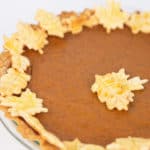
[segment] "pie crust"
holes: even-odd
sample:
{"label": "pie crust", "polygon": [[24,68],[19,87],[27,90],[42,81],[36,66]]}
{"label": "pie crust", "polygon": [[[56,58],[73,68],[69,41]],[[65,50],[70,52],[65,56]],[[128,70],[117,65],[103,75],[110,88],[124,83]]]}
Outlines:
{"label": "pie crust", "polygon": [[[73,34],[77,34],[82,32],[84,26],[91,28],[96,25],[101,24],[105,29],[106,27],[106,32],[111,34],[111,31],[118,28],[123,29],[124,25],[126,25],[130,28],[132,33],[135,34],[142,32],[146,34],[150,34],[150,12],[145,12],[128,14],[127,12],[122,11],[119,3],[109,0],[107,7],[99,7],[95,9],[87,9],[79,14],[75,12],[62,12],[60,15],[56,16],[43,10],[38,11],[35,17],[39,24],[35,25],[31,25],[23,23],[18,23],[18,31],[9,38],[4,36],[4,52],[0,56],[0,74],[1,78],[0,83],[0,109],[5,112],[6,116],[17,123],[17,128],[20,133],[26,138],[32,141],[38,141],[41,149],[46,150],[55,150],[59,149],[66,150],[120,150],[124,149],[125,150],[133,149],[150,150],[150,139],[138,138],[132,138],[132,137],[116,139],[116,141],[112,143],[107,145],[105,148],[101,146],[89,144],[83,144],[77,138],[73,141],[62,141],[52,133],[48,132],[38,120],[35,115],[36,113],[45,112],[48,110],[42,106],[42,100],[36,97],[35,93],[32,93],[30,98],[34,101],[33,105],[28,107],[28,105],[20,106],[17,102],[17,97],[20,98],[25,90],[27,89],[27,85],[31,77],[26,73],[26,69],[30,64],[29,60],[22,55],[23,51],[25,50],[24,47],[35,50],[42,54],[43,53],[42,48],[48,43],[47,40],[48,35],[53,35],[58,37],[63,38],[65,33],[70,32]],[[18,107],[23,109],[17,113],[13,113]],[[9,103],[3,103],[10,99]],[[17,88],[12,88],[12,86],[17,86]],[[15,78],[15,82],[11,80]]]}

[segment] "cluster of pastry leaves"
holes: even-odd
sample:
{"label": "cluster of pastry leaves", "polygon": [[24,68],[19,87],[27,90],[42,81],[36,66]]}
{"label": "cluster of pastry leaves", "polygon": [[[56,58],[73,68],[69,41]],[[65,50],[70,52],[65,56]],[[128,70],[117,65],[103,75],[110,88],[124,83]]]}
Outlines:
{"label": "cluster of pastry leaves", "polygon": [[[4,37],[4,41],[5,41],[4,45],[4,49],[10,53],[11,55],[11,68],[9,68],[5,74],[0,78],[0,92],[1,96],[0,101],[0,105],[8,107],[10,109],[8,109],[12,116],[22,116],[23,112],[32,115],[42,112],[47,112],[47,109],[42,107],[42,100],[38,98],[36,98],[35,93],[34,93],[29,90],[24,91],[26,92],[22,92],[27,86],[27,85],[31,78],[25,71],[30,64],[30,62],[28,58],[22,55],[23,51],[25,45],[29,48],[40,51],[47,42],[46,39],[47,35],[45,31],[36,27],[32,27],[32,26],[27,24],[19,23],[18,26],[18,31],[9,38],[8,37]],[[16,95],[17,94],[19,96],[14,96],[14,94]]]}
{"label": "cluster of pastry leaves", "polygon": [[38,21],[40,26],[47,31],[49,35],[52,35],[57,36],[62,38],[63,36],[64,38],[64,34],[65,30],[60,21],[59,17],[55,16],[55,15],[44,10],[38,10],[36,16],[35,15],[35,20]]}
{"label": "cluster of pastry leaves", "polygon": [[28,89],[26,89],[27,85],[31,78],[31,76],[26,73],[26,71],[30,64],[30,62],[28,58],[22,55],[24,51],[25,46],[29,48],[29,49],[33,49],[42,53],[42,48],[48,43],[47,40],[47,34],[45,30],[37,26],[25,24],[26,23],[19,23],[17,27],[18,31],[15,33],[10,37],[4,37],[4,49],[10,53],[11,57],[11,66],[7,71],[0,79],[0,95],[1,93],[0,101],[0,105],[8,107],[8,111],[10,112],[12,116],[22,116],[23,114],[34,115],[37,113],[49,111],[45,108],[44,108],[42,104],[43,100],[36,97],[36,94]]}
{"label": "cluster of pastry leaves", "polygon": [[150,14],[149,12],[139,13],[134,13],[130,15],[126,12],[121,10],[121,6],[119,2],[115,2],[114,0],[107,0],[107,6],[105,7],[101,6],[97,7],[93,10],[87,9],[81,13],[79,14],[78,14],[74,12],[64,12],[58,16],[54,16],[54,15],[48,12],[43,10],[39,10],[36,15],[35,19],[39,22],[40,26],[47,31],[49,35],[54,35],[60,37],[64,37],[64,33],[69,32],[76,34],[82,31],[84,26],[87,27],[92,27],[96,25],[100,24],[106,29],[107,33],[110,33],[112,29],[113,30],[118,29],[116,28],[123,29],[125,24],[130,27],[133,33],[143,32],[146,33],[150,33]]}
{"label": "cluster of pastry leaves", "polygon": [[139,13],[136,13],[132,14],[129,20],[128,20],[126,24],[130,27],[131,27],[133,33],[135,33],[135,34],[141,31],[141,32],[146,33],[150,33],[150,12],[143,12]]}
{"label": "cluster of pastry leaves", "polygon": [[85,144],[81,143],[77,138],[76,140],[69,142],[64,142],[65,146],[65,149],[62,150],[149,150],[150,148],[150,141],[149,139],[135,138],[130,137],[128,138],[124,138],[116,139],[116,141],[110,144],[108,144],[105,148],[100,146],[89,144]]}
{"label": "cluster of pastry leaves", "polygon": [[22,89],[26,88],[27,84],[27,83],[30,79],[30,76],[27,74],[23,72],[19,72],[19,71],[13,68],[11,68],[7,70],[7,73],[2,76],[0,80],[0,92],[1,96],[9,96],[15,94],[20,94],[22,91]]}
{"label": "cluster of pastry leaves", "polygon": [[107,3],[107,7],[103,7],[101,6],[96,8],[96,13],[95,13],[98,18],[100,24],[102,24],[106,30],[108,34],[111,30],[113,30],[117,28],[123,29],[124,23],[128,20],[129,16],[129,14],[123,11],[121,11],[121,8],[120,3],[112,1],[113,0],[108,0]]}
{"label": "cluster of pastry leaves", "polygon": [[96,25],[98,25],[98,19],[95,15],[95,11],[94,10],[86,9],[82,12],[83,13],[78,14],[74,12],[64,12],[59,16],[62,24],[64,27],[66,32],[71,32],[72,34],[76,34],[81,32],[82,31],[84,26],[87,27],[91,28],[92,27]]}
{"label": "cluster of pastry leaves", "polygon": [[41,28],[37,26],[20,23],[17,26],[18,31],[17,35],[18,33],[17,37],[18,36],[20,42],[22,43],[30,49],[32,49],[40,52],[41,53],[43,52],[42,49],[48,42],[47,40],[47,36],[48,36],[44,29]]}
{"label": "cluster of pastry leaves", "polygon": [[106,103],[107,107],[111,110],[115,108],[119,110],[128,110],[128,104],[131,102],[133,102],[134,93],[132,91],[144,89],[143,84],[147,83],[148,81],[147,79],[141,80],[140,77],[134,77],[130,79],[128,79],[130,75],[126,75],[124,69],[120,69],[119,72],[116,73],[114,72],[103,75],[95,75],[95,82],[92,86],[91,88],[92,92],[97,92],[98,97],[99,99],[102,103]]}
{"label": "cluster of pastry leaves", "polygon": [[25,46],[36,51],[40,51],[38,52],[42,53],[42,48],[48,43],[47,38],[47,34],[45,30],[37,26],[30,25],[25,23],[18,23],[17,28],[19,30],[15,33],[9,38],[5,36],[4,39],[5,43],[4,44],[4,48],[10,52],[12,54],[10,55],[22,54]]}
{"label": "cluster of pastry leaves", "polygon": [[47,109],[45,108],[43,108],[42,104],[43,100],[39,98],[37,98],[35,93],[31,92],[30,89],[26,89],[25,91],[21,93],[21,96],[15,96],[11,95],[11,96],[0,97],[1,105],[4,106],[9,107],[8,111],[10,112],[12,116],[24,116],[24,114],[35,115],[37,113],[43,112],[47,112]]}
{"label": "cluster of pastry leaves", "polygon": [[77,139],[73,140],[75,141],[66,141],[64,142],[65,148],[62,150],[106,150],[102,147],[97,145],[90,144],[86,144],[82,143]]}
{"label": "cluster of pastry leaves", "polygon": [[107,33],[110,33],[111,30],[114,30],[118,28],[121,29],[123,29],[124,25],[127,25],[130,29],[131,27],[132,33],[136,34],[140,32],[146,33],[150,33],[150,12],[141,12],[139,13],[135,12],[132,14],[130,14],[126,12],[121,10],[121,6],[119,2],[115,2],[114,0],[107,0],[107,6],[105,7],[100,6],[95,9],[95,15],[98,19],[99,23],[100,24],[105,28],[106,28]]}
{"label": "cluster of pastry leaves", "polygon": [[139,138],[135,138],[130,137],[126,138],[122,138],[116,139],[116,141],[106,146],[106,150],[149,150],[150,148],[150,141],[149,139]]}
{"label": "cluster of pastry leaves", "polygon": [[74,12],[64,12],[62,13],[58,16],[53,15],[53,14],[48,12],[44,10],[38,10],[37,14],[36,14],[35,18],[39,23],[41,27],[47,31],[49,35],[52,35],[60,37],[64,37],[64,33],[69,32],[76,34],[82,31],[83,27],[83,26],[92,27],[98,24],[98,19],[97,19],[93,10],[86,9],[85,11],[84,11],[80,14],[78,14]]}

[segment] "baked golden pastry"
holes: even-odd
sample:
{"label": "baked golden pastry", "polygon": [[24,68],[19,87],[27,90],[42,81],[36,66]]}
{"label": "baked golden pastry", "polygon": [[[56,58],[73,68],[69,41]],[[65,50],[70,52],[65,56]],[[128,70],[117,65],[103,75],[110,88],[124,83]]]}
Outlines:
{"label": "baked golden pastry", "polygon": [[[150,109],[147,108],[150,106],[149,96],[150,98],[150,83],[145,80],[150,78],[150,62],[149,58],[150,54],[149,48],[150,30],[150,12],[145,12],[129,14],[121,10],[120,4],[111,0],[106,7],[101,6],[94,9],[87,9],[80,13],[72,12],[63,12],[57,16],[43,10],[38,11],[35,17],[39,24],[31,25],[24,23],[19,23],[17,27],[18,31],[10,37],[4,37],[4,51],[0,57],[0,108],[5,112],[7,117],[16,121],[18,130],[24,137],[32,141],[38,141],[42,150],[123,150],[129,150],[133,149],[138,150],[150,150]],[[129,81],[132,86],[131,90],[144,90],[135,92],[135,103],[129,104],[129,111],[108,110],[105,105],[101,104],[98,100],[97,96],[91,91],[91,87],[94,82],[94,78],[95,74],[103,75],[107,73],[116,72],[121,68],[125,68],[128,73],[133,76],[138,75],[143,79],[137,77]],[[124,85],[120,77],[125,77],[126,84],[128,76],[125,75],[124,70],[119,70],[119,78],[115,78],[115,88],[125,88],[119,85]],[[94,84],[93,92],[100,92],[101,86]],[[107,82],[110,87],[111,78],[109,76]],[[129,96],[133,97],[132,93],[128,92]],[[126,98],[132,101],[127,94]],[[127,110],[127,106],[125,105],[124,109]],[[110,90],[108,87],[105,91]],[[107,93],[103,94],[107,97]]]}

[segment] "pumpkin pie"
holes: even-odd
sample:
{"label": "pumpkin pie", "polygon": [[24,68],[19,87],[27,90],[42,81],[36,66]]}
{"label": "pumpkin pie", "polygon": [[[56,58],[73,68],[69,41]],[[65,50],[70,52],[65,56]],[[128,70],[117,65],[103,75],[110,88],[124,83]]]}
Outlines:
{"label": "pumpkin pie", "polygon": [[63,12],[57,16],[44,10],[38,10],[35,19],[38,23],[33,25],[21,22],[17,26],[17,31],[10,37],[4,37],[4,50],[0,57],[0,109],[4,111],[7,117],[16,122],[18,131],[27,139],[38,142],[41,150],[134,150],[150,150],[150,99],[150,83],[146,80],[150,78],[150,12],[135,12],[130,14],[121,10],[120,3],[109,0],[106,6],[102,6],[92,9],[85,9],[82,13],[72,12]]}

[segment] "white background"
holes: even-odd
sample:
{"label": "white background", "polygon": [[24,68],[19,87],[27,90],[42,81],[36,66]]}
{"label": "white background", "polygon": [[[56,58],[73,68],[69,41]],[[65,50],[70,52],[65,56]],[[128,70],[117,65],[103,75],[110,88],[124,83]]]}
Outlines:
{"label": "white background", "polygon": [[[42,8],[50,11],[51,12],[58,13],[63,10],[74,10],[79,11],[84,9],[85,8],[91,8],[103,3],[104,3],[104,0],[0,0],[0,52],[2,49],[2,45],[3,41],[2,39],[3,35],[9,35],[14,32],[15,32],[16,28],[17,21],[34,22],[34,15],[36,11],[38,8]],[[9,134],[0,122],[0,150],[26,150],[23,146],[12,137]],[[122,2],[123,8],[129,11],[136,10],[150,10],[150,0],[119,0]]]}

